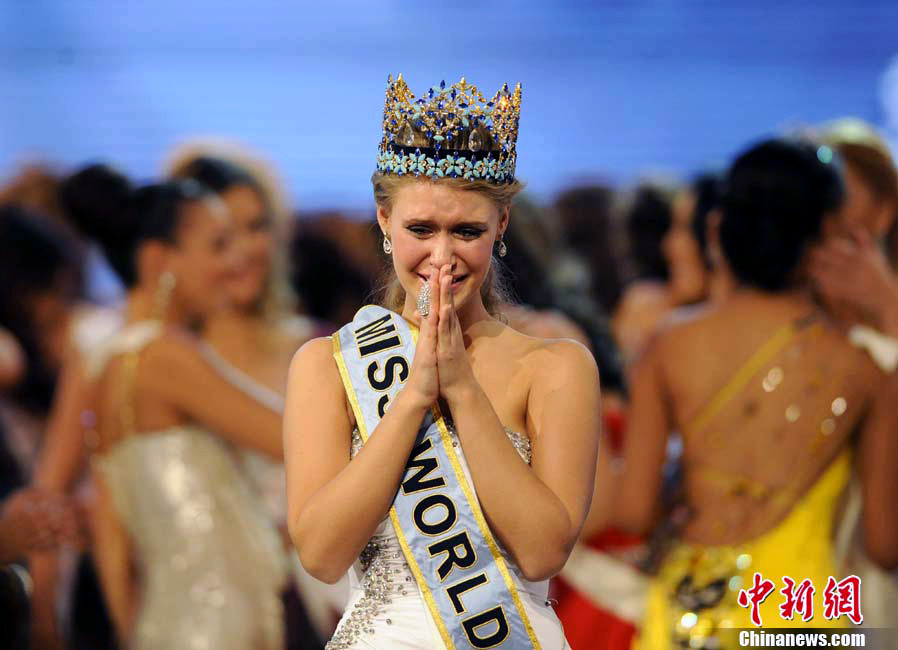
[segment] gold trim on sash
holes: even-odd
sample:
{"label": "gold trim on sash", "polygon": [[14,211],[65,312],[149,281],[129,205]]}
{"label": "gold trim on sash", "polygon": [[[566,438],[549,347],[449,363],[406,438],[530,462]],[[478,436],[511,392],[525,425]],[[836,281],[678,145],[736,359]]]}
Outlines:
{"label": "gold trim on sash", "polygon": [[[451,437],[439,404],[434,404],[430,409],[440,434],[441,441],[453,467],[455,475],[499,572],[503,579],[525,628],[534,650],[541,650],[541,646],[530,621],[511,574],[485,519],[478,500],[473,492],[462,467],[459,458],[452,445]],[[454,644],[424,576],[405,538],[395,507],[391,505],[389,515],[403,552],[447,650],[455,650]],[[362,440],[365,444],[369,437],[357,395],[350,378],[337,332],[332,336],[334,357],[345,389],[351,405]],[[417,343],[419,331],[417,326],[407,323],[412,333],[413,343]]]}
{"label": "gold trim on sash", "polygon": [[[399,521],[395,506],[391,505],[389,515],[404,555],[411,570],[447,650],[455,650],[455,646],[447,629],[424,576],[406,540]],[[366,443],[369,437],[358,400],[347,370],[339,339],[339,332],[332,336],[334,357],[337,363],[341,378],[352,408],[363,443]],[[525,624],[529,626],[529,621],[525,620]],[[512,593],[512,597],[516,597],[516,593]]]}
{"label": "gold trim on sash", "polygon": [[540,645],[520,597],[516,586],[482,512],[478,500],[472,492],[458,458],[453,448],[449,432],[439,406],[435,404],[432,408],[433,415],[440,432],[442,443],[453,466],[456,476],[468,502],[481,533],[489,548],[498,569],[504,580],[535,650],[540,650]]}
{"label": "gold trim on sash", "polygon": [[358,399],[352,386],[352,383],[344,360],[338,333],[332,335],[333,355],[337,364],[340,376],[350,402],[356,421],[356,425],[364,442],[367,442],[368,436]]}
{"label": "gold trim on sash", "polygon": [[[498,569],[504,580],[535,650],[540,650],[540,645],[508,568],[482,512],[478,500],[472,492],[458,458],[453,448],[451,438],[444,417],[438,404],[434,404],[431,410],[436,424],[440,432],[441,440],[452,465],[458,481],[470,506],[475,519],[492,555]],[[417,343],[419,330],[414,324],[409,324],[413,337],[413,341]]]}

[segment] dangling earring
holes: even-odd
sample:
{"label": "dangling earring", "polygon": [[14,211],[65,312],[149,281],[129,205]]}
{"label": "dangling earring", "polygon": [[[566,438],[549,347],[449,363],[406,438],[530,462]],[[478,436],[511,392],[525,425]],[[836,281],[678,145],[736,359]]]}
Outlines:
{"label": "dangling earring", "polygon": [[498,242],[498,246],[497,248],[499,257],[505,257],[507,254],[507,246],[503,240],[503,236],[501,234]]}
{"label": "dangling earring", "polygon": [[388,236],[384,234],[382,245],[384,253],[388,255],[392,253],[393,249],[391,241]]}
{"label": "dangling earring", "polygon": [[172,271],[165,271],[159,275],[157,283],[157,289],[155,297],[154,316],[154,320],[163,320],[166,312],[170,303],[171,295],[176,283],[176,277]]}

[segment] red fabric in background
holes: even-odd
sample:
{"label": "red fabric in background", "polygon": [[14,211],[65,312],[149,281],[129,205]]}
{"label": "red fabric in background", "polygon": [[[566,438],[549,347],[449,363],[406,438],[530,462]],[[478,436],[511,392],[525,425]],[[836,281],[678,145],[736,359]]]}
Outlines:
{"label": "red fabric in background", "polygon": [[[598,607],[559,577],[553,581],[553,593],[558,602],[555,609],[563,625],[565,635],[573,650],[629,650],[637,630],[634,625]],[[632,547],[642,543],[641,537],[613,529],[606,529],[587,541],[587,545],[598,550],[607,551]],[[625,422],[624,412],[616,410],[603,414],[603,422],[612,450],[618,454],[622,448]]]}

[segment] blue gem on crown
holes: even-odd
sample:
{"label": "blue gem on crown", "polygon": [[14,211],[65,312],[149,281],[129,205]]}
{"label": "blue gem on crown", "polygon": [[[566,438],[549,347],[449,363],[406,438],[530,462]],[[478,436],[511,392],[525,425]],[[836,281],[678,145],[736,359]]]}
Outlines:
{"label": "blue gem on crown", "polygon": [[498,184],[514,182],[514,178],[521,95],[520,83],[512,93],[506,83],[490,101],[463,78],[457,83],[447,86],[444,80],[417,99],[411,92],[400,74],[395,81],[389,76],[383,119],[383,137],[378,150],[377,171],[383,174],[426,176],[432,178],[458,178],[487,181]]}

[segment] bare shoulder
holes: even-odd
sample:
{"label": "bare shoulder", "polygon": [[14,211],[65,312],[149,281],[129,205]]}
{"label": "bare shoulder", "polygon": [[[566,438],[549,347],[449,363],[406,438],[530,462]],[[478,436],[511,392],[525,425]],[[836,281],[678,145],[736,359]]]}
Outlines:
{"label": "bare shoulder", "polygon": [[662,320],[652,334],[648,336],[645,344],[637,356],[636,363],[643,359],[682,354],[690,356],[695,352],[700,351],[701,347],[709,342],[709,337],[713,338],[719,329],[714,323],[716,317],[714,308],[706,304],[679,307],[670,311]]}
{"label": "bare shoulder", "polygon": [[314,404],[316,411],[339,404],[338,412],[345,412],[349,426],[354,426],[355,420],[334,355],[333,340],[330,336],[310,339],[294,353],[290,366],[287,390],[287,404]]}
{"label": "bare shoulder", "polygon": [[331,336],[311,338],[299,348],[293,356],[290,366],[288,378],[288,399],[298,391],[317,395],[323,399],[339,395],[346,397],[342,379],[334,355],[333,340]]}
{"label": "bare shoulder", "polygon": [[593,381],[598,385],[598,370],[594,357],[588,348],[578,341],[570,339],[550,339],[544,341],[541,351],[537,357],[540,361],[540,369],[547,373],[557,374],[574,375],[583,379]]}
{"label": "bare shoulder", "polygon": [[625,291],[621,299],[621,306],[630,309],[639,309],[669,304],[669,292],[663,282],[648,280],[643,280],[632,283]]}
{"label": "bare shoulder", "polygon": [[158,373],[175,376],[178,371],[203,362],[199,350],[199,340],[194,334],[174,328],[170,328],[163,331],[161,335],[146,345],[141,355],[141,372]]}
{"label": "bare shoulder", "polygon": [[332,336],[309,339],[299,347],[294,354],[290,366],[291,379],[295,373],[310,373],[314,376],[319,376],[323,373],[331,372],[336,373],[337,369],[333,354],[334,350]]}
{"label": "bare shoulder", "polygon": [[590,351],[582,342],[569,338],[543,338],[524,334],[506,326],[502,334],[507,340],[513,356],[531,365],[537,376],[548,374],[569,373],[576,373],[584,378],[591,377],[598,378],[598,372],[594,357]]}

